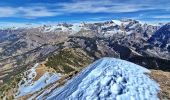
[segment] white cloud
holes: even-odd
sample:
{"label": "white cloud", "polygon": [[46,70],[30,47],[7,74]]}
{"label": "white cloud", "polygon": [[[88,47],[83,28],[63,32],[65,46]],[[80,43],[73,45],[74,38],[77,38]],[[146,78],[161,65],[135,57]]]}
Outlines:
{"label": "white cloud", "polygon": [[0,22],[0,28],[13,27],[35,27],[41,25],[40,23],[23,23],[17,22],[19,23],[15,22]]}
{"label": "white cloud", "polygon": [[162,19],[166,18],[164,19],[169,18],[170,20],[170,15],[158,15],[151,17],[154,18],[162,18],[160,19],[164,18]]}
{"label": "white cloud", "polygon": [[91,13],[98,13],[102,12],[107,13],[124,12],[133,12],[138,10],[138,7],[134,5],[130,5],[118,3],[114,3],[110,1],[106,0],[108,1],[102,2],[104,1],[93,2],[95,1],[85,1],[70,3],[64,3],[59,5],[62,7],[61,10],[68,13],[86,13],[84,12]]}
{"label": "white cloud", "polygon": [[11,8],[12,7],[0,7],[0,17],[7,17],[15,15],[17,12],[16,10]]}
{"label": "white cloud", "polygon": [[44,17],[55,16],[61,14],[53,11],[51,11],[45,7],[40,7],[36,6],[34,7],[0,7],[0,17],[20,17],[31,18]]}
{"label": "white cloud", "polygon": [[[159,2],[155,1],[151,2],[145,2],[130,0],[130,1],[128,0],[124,2],[120,2],[120,0],[80,0],[73,0],[73,2],[58,3],[54,3],[54,4],[49,3],[43,4],[45,3],[34,4],[30,4],[24,7],[10,7],[8,6],[4,7],[0,7],[0,17],[14,17],[31,18],[46,17],[62,15],[70,14],[75,13],[127,13],[140,11],[145,10],[153,10],[157,11],[158,9],[169,10],[170,8],[168,3],[163,4],[159,5]],[[164,16],[164,18],[166,17],[170,17],[168,16]],[[141,16],[144,17],[146,16]]]}
{"label": "white cloud", "polygon": [[44,7],[31,7],[33,8],[27,7],[19,7],[18,10],[19,13],[23,13],[23,16],[29,18],[43,17],[47,17],[59,15],[59,13],[51,11]]}
{"label": "white cloud", "polygon": [[96,1],[98,0],[89,1],[91,0],[81,1],[78,0],[78,1],[70,3],[66,3],[58,4],[56,5],[59,5],[63,8],[59,9],[61,10],[68,13],[97,13],[103,12],[106,13],[119,13],[130,12],[134,12],[144,10],[149,10],[164,9],[166,9],[164,10],[169,9],[166,3],[164,6],[160,5],[156,5],[155,7],[154,3],[152,4],[145,2],[147,3],[142,2],[144,3],[138,2],[140,3],[136,2],[130,2],[122,3],[119,1],[120,2],[116,2],[112,0],[104,0],[106,1],[102,0],[102,1],[100,0]]}

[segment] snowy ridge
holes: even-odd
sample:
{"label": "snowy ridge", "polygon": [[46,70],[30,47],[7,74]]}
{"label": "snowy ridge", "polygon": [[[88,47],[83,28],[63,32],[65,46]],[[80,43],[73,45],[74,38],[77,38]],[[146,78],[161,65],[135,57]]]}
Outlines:
{"label": "snowy ridge", "polygon": [[111,58],[104,58],[97,61],[90,65],[83,71],[81,73],[71,80],[64,86],[58,89],[49,95],[49,96],[48,100],[99,100],[97,99],[104,100],[150,100],[151,98],[154,100],[158,100],[158,99],[157,95],[160,89],[158,84],[156,82],[149,78],[149,76],[143,73],[149,73],[150,71],[138,65],[123,60]]}

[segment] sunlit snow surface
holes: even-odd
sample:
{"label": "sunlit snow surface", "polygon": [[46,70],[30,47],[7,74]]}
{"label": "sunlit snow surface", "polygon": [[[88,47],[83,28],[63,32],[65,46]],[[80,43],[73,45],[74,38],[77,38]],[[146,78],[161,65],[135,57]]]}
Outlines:
{"label": "sunlit snow surface", "polygon": [[49,95],[49,100],[152,100],[157,100],[159,99],[157,95],[160,89],[159,88],[159,84],[158,84],[147,75],[144,73],[149,73],[149,70],[146,69],[138,65],[122,60],[111,58],[104,58],[97,61],[90,65],[83,71],[77,76],[71,80],[64,86],[58,89]]}
{"label": "sunlit snow surface", "polygon": [[36,74],[35,68],[39,65],[38,63],[33,66],[35,67],[32,67],[28,72],[30,73],[26,76],[28,77],[23,79],[24,81],[23,85],[22,83],[21,85],[22,80],[19,84],[19,92],[17,93],[18,95],[17,94],[16,98],[22,96],[38,91],[51,83],[55,82],[56,81],[59,79],[59,75],[55,73],[50,73],[48,72],[44,73],[44,75],[40,77],[37,81],[33,81],[36,76],[37,72]]}
{"label": "sunlit snow surface", "polygon": [[120,26],[121,26],[122,22],[119,20],[112,20],[114,23]]}

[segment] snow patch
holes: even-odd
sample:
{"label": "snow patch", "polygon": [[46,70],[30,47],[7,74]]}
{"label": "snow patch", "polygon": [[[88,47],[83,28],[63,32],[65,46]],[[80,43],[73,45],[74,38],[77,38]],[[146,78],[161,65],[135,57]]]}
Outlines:
{"label": "snow patch", "polygon": [[38,63],[33,66],[35,67],[33,67],[28,71],[29,73],[26,78],[23,79],[19,84],[19,88],[16,98],[32,93],[36,92],[37,91],[38,91],[51,83],[52,83],[58,80],[59,79],[59,75],[55,73],[51,73],[47,72],[36,81],[33,81],[33,80],[36,76],[37,72],[36,74],[35,68],[39,65]]}
{"label": "snow patch", "polygon": [[120,26],[121,26],[122,22],[119,20],[112,20],[114,23]]}
{"label": "snow patch", "polygon": [[57,26],[45,26],[44,31],[45,32],[51,32],[60,31],[67,32],[69,29],[67,27],[59,25],[55,25]]}
{"label": "snow patch", "polygon": [[78,32],[83,28],[79,25],[81,24],[73,24],[73,26],[71,28],[73,32]]}

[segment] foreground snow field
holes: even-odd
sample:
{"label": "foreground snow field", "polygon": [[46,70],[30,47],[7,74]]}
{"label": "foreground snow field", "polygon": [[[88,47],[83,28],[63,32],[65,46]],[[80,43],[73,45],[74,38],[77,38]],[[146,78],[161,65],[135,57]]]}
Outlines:
{"label": "foreground snow field", "polygon": [[158,84],[145,73],[149,73],[150,71],[138,65],[123,60],[112,58],[104,58],[97,61],[90,65],[78,75],[67,83],[66,85],[49,94],[48,99],[51,100],[103,100],[150,100],[152,97],[152,100],[157,100],[159,99],[157,95],[160,89]]}

